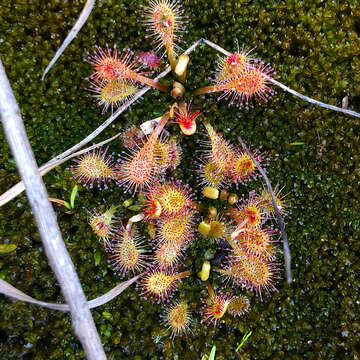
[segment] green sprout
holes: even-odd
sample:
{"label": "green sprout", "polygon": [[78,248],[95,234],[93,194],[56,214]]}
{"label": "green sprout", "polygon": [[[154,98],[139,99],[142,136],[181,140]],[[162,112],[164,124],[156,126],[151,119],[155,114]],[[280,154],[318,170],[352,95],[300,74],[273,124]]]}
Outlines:
{"label": "green sprout", "polygon": [[240,349],[251,335],[252,333],[252,331],[250,331],[250,332],[244,335],[241,342],[236,349],[236,351],[237,353]]}
{"label": "green sprout", "polygon": [[201,360],[215,360],[216,349],[216,345],[213,345],[212,349],[210,353],[209,357],[206,357],[206,355],[203,356]]}
{"label": "green sprout", "polygon": [[74,206],[76,196],[78,192],[78,185],[75,185],[72,190],[70,198],[70,202],[67,202],[67,201],[55,198],[49,198],[50,201],[53,202],[57,203],[64,206],[65,207],[70,210],[74,209],[75,204]]}
{"label": "green sprout", "polygon": [[291,145],[289,146],[296,146],[303,145],[306,143],[302,142],[293,142],[289,144]]}

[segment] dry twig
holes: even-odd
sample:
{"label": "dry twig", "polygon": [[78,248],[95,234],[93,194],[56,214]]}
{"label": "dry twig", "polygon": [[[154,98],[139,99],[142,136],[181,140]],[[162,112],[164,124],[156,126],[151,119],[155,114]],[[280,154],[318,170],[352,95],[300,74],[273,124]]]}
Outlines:
{"label": "dry twig", "polygon": [[93,360],[99,360],[106,359],[95,325],[84,294],[73,264],[61,236],[54,211],[48,199],[48,195],[40,174],[30,145],[27,137],[18,106],[1,61],[0,62],[0,112],[5,134],[16,161],[17,167],[25,185],[26,192],[37,223],[43,245],[51,266],[57,278],[66,301],[70,308],[74,329],[83,347],[88,359]]}
{"label": "dry twig", "polygon": [[[27,295],[0,278],[0,293],[17,300],[27,302],[54,310],[69,312],[71,308],[66,304],[49,303],[37,300]],[[136,281],[140,276],[140,275],[132,278],[119,284],[109,291],[103,295],[87,302],[89,308],[91,309],[102,305],[110,301],[116,297],[124,291],[128,287]]]}
{"label": "dry twig", "polygon": [[73,27],[65,39],[60,47],[57,51],[52,59],[46,68],[42,76],[43,81],[47,73],[51,68],[64,51],[66,48],[76,36],[82,27],[85,23],[87,19],[90,14],[95,3],[95,0],[87,0],[85,5],[78,19]]}

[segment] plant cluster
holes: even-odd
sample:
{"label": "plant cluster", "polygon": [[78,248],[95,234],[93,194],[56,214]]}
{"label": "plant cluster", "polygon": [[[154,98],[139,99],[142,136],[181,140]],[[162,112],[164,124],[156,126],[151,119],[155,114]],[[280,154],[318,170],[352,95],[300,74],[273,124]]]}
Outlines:
{"label": "plant cluster", "polygon": [[[142,296],[151,298],[156,302],[164,304],[172,297],[179,281],[191,275],[193,270],[180,268],[187,249],[200,237],[207,237],[211,243],[217,242],[219,251],[226,254],[215,270],[223,280],[231,280],[235,287],[244,290],[252,290],[261,297],[262,293],[275,290],[274,281],[279,277],[273,236],[277,233],[269,223],[273,217],[274,210],[269,192],[265,190],[258,194],[250,192],[248,197],[227,193],[230,187],[246,183],[258,175],[255,163],[245,150],[233,145],[215,130],[200,110],[192,111],[191,101],[184,102],[187,59],[184,55],[177,57],[177,53],[180,49],[175,43],[184,26],[181,6],[177,1],[163,0],[152,0],[146,10],[146,23],[159,42],[158,50],[164,46],[176,80],[171,91],[175,101],[168,111],[158,120],[150,135],[146,136],[134,125],[123,132],[123,144],[126,149],[116,160],[114,154],[106,155],[107,150],[95,150],[80,157],[71,169],[74,177],[82,184],[107,188],[109,181],[114,183],[137,197],[136,204],[132,198],[124,206],[139,213],[122,223],[115,215],[117,207],[113,206],[103,213],[95,209],[89,213],[88,222],[108,253],[113,268],[121,277],[145,271],[138,285]],[[90,90],[94,91],[98,104],[103,106],[104,110],[115,108],[133,96],[141,84],[148,85],[163,91],[170,91],[165,85],[148,77],[145,68],[155,68],[159,62],[154,53],[141,53],[135,56],[131,51],[97,47],[96,52],[88,57],[94,71],[90,78]],[[250,51],[238,48],[236,52],[219,60],[217,73],[212,85],[193,91],[193,95],[219,92],[232,103],[248,106],[253,98],[265,101],[273,92],[268,85],[273,72],[270,66],[253,57]],[[202,321],[218,325],[227,311],[234,316],[241,316],[249,310],[249,301],[245,296],[213,289],[209,281],[211,265],[207,260],[198,276],[206,282],[207,296],[203,298]],[[198,176],[198,188],[191,188],[180,180],[170,176],[181,160],[181,149],[177,139],[169,134],[164,127],[170,123],[176,123],[184,135],[191,136],[196,133],[200,118],[207,134],[207,141],[200,143],[196,172]],[[191,318],[187,302],[176,300],[165,311],[163,320],[174,336],[190,330]],[[286,205],[279,191],[275,191],[278,208],[286,214]],[[265,155],[255,149],[254,155],[257,162],[265,164]],[[214,200],[214,205],[207,208],[206,202]],[[141,222],[146,225],[147,235],[142,229]]]}

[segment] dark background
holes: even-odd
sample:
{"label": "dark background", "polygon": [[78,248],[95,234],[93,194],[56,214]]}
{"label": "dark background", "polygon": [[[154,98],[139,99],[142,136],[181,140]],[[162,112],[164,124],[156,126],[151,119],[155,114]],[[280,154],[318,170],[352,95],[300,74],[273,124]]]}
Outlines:
{"label": "dark background", "polygon": [[[266,106],[257,104],[249,110],[228,106],[225,101],[217,102],[217,95],[195,98],[193,107],[204,110],[211,123],[235,144],[239,134],[248,144],[268,152],[270,162],[268,173],[272,183],[281,185],[291,201],[291,218],[287,218],[287,229],[292,255],[293,284],[287,285],[283,279],[277,283],[278,292],[265,297],[263,302],[249,292],[251,307],[249,314],[238,319],[227,317],[225,326],[220,329],[200,325],[199,291],[205,297],[205,288],[194,276],[180,286],[180,297],[188,301],[195,319],[192,325],[193,335],[171,341],[163,333],[159,318],[163,307],[140,299],[134,286],[109,304],[92,311],[109,359],[200,359],[203,354],[208,354],[213,344],[217,346],[217,359],[237,359],[234,350],[245,332],[252,330],[253,334],[240,353],[243,359],[357,359],[360,351],[359,334],[359,227],[359,119],[313,106],[278,89],[277,93]],[[83,6],[83,1],[2,0],[0,6],[0,55],[19,104],[28,135],[39,165],[75,144],[101,124],[109,114],[103,116],[85,90],[92,67],[85,61],[87,51],[93,51],[95,45],[117,44],[119,49],[127,46],[136,51],[150,50],[153,46],[141,22],[143,1],[98,1],[86,24],[42,82],[42,72],[74,23]],[[338,106],[348,92],[351,108],[360,111],[360,9],[357,1],[237,1],[196,0],[183,2],[189,24],[181,46],[185,49],[202,36],[231,51],[236,50],[236,40],[250,48],[256,47],[256,54],[275,68],[278,80],[298,91],[319,100]],[[0,359],[82,359],[84,355],[72,331],[70,316],[60,313],[0,297]],[[17,251],[0,258],[0,277],[35,298],[51,302],[64,301],[45,257],[26,198],[23,194],[0,209],[0,243],[8,242],[17,244]],[[81,189],[74,215],[67,214],[55,204],[61,230],[88,299],[100,296],[118,283],[119,279],[107,266],[106,255],[86,222],[86,209],[120,203],[127,197],[115,185],[108,191]],[[132,123],[139,123],[161,115],[172,102],[170,96],[152,90],[97,138],[96,142],[109,137]],[[217,53],[202,45],[191,56],[188,88],[208,85],[216,67]],[[68,200],[74,182],[64,164],[44,177],[50,196]],[[14,161],[0,129],[0,191],[4,192],[19,180]],[[182,164],[174,174],[196,188],[196,178],[193,171],[194,151],[198,149],[197,136],[182,141],[184,156]],[[185,266],[200,269],[207,245],[200,238],[188,251]],[[250,182],[248,187],[239,189],[239,195],[260,186],[260,182]],[[111,146],[111,151],[121,151],[120,143],[117,139]],[[213,273],[211,281],[219,287],[225,286]],[[101,254],[100,264],[95,265],[94,254]],[[290,146],[297,141],[305,145]]]}

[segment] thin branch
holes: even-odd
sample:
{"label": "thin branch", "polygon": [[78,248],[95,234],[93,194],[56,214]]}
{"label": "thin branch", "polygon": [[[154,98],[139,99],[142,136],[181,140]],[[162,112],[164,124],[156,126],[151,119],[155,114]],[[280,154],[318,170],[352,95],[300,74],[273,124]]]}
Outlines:
{"label": "thin branch", "polygon": [[328,104],[319,101],[311,98],[300,93],[294,90],[279,82],[272,78],[268,80],[275,85],[279,86],[279,87],[295,96],[300,98],[303,100],[308,102],[325,108],[331,110],[354,116],[360,118],[360,114],[354,111],[343,108],[341,108]]}
{"label": "thin branch", "polygon": [[184,54],[187,54],[188,55],[195,50],[200,43],[204,41],[203,40],[201,37],[200,39],[196,41],[185,51],[184,50]]}
{"label": "thin branch", "polygon": [[202,41],[209,46],[213,48],[217,51],[220,52],[226,56],[229,56],[233,53],[229,52],[218,45],[208,40],[203,38]]}
{"label": "thin branch", "polygon": [[[321,107],[339,112],[350,115],[360,118],[360,113],[331,105],[327,104],[311,98],[307,96],[303,95],[296,91],[290,88],[276,80],[272,78],[268,78],[269,81],[275,85],[279,87],[285,91],[290,93],[295,96],[300,98],[303,100]],[[222,53],[227,56],[231,55],[232,54],[218,45],[208,40],[204,39],[202,39],[204,43],[213,48],[217,51]]]}
{"label": "thin branch", "polygon": [[43,245],[50,264],[58,280],[65,299],[70,308],[74,329],[83,347],[88,359],[93,360],[106,359],[95,325],[84,294],[73,264],[63,241],[54,211],[48,199],[48,195],[37,166],[25,129],[16,100],[12,91],[3,66],[0,59],[0,112],[5,134],[15,159],[20,174],[24,182],[28,199],[35,217]]}
{"label": "thin branch", "polygon": [[283,240],[283,247],[284,255],[285,267],[287,282],[290,283],[292,282],[291,267],[291,257],[289,245],[287,236],[285,228],[285,224],[283,219],[278,208],[275,196],[273,190],[272,186],[265,172],[260,165],[253,155],[249,150],[245,144],[240,136],[238,138],[240,143],[247,152],[254,163],[259,170],[265,181],[268,189],[271,196],[273,206],[277,219],[279,223],[282,236]]}
{"label": "thin branch", "polygon": [[[54,310],[69,312],[71,308],[66,304],[50,303],[37,300],[24,293],[13,286],[4,280],[0,279],[0,293],[17,300],[27,302]],[[119,284],[103,295],[87,302],[90,309],[103,305],[110,301],[116,297],[120,294],[140,277],[140,275],[132,278]]]}
{"label": "thin branch", "polygon": [[43,81],[47,73],[55,63],[57,60],[59,58],[66,48],[76,36],[82,27],[85,23],[90,14],[95,3],[95,0],[87,0],[85,5],[78,19],[73,27],[65,39],[60,47],[57,51],[52,59],[46,68],[42,76]]}

